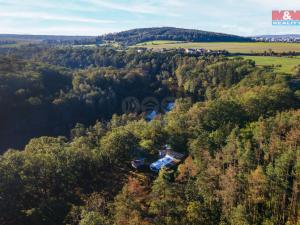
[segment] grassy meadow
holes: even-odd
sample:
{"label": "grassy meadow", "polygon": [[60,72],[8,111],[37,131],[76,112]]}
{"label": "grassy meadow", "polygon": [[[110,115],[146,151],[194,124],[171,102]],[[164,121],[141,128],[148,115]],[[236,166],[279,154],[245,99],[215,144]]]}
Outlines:
{"label": "grassy meadow", "polygon": [[160,48],[204,48],[214,50],[226,50],[232,53],[260,53],[271,50],[275,52],[287,52],[291,51],[300,52],[300,43],[276,43],[254,42],[189,42],[167,41],[151,41],[147,42],[141,43],[132,47]]}
{"label": "grassy meadow", "polygon": [[279,72],[289,73],[293,73],[295,72],[295,68],[300,65],[300,57],[283,57],[263,56],[241,56],[245,59],[251,59],[255,61],[257,66],[274,66],[274,71]]}

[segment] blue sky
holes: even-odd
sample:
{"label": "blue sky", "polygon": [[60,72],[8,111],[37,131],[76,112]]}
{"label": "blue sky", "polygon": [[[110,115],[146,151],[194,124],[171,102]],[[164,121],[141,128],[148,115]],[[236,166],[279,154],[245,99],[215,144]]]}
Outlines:
{"label": "blue sky", "polygon": [[0,33],[35,34],[95,35],[125,30],[133,28],[170,26],[177,27],[198,29],[228,33],[247,36],[249,35],[270,34],[282,34],[293,33],[300,34],[300,26],[290,27],[272,26],[271,21],[271,10],[283,9],[300,10],[300,0],[0,0]]}

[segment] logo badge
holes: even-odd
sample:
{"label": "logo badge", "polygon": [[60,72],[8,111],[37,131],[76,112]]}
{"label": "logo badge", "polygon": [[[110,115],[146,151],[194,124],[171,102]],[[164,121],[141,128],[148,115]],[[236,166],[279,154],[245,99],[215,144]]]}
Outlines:
{"label": "logo badge", "polygon": [[291,26],[300,26],[300,10],[294,11],[296,10],[273,10],[272,13],[272,25]]}

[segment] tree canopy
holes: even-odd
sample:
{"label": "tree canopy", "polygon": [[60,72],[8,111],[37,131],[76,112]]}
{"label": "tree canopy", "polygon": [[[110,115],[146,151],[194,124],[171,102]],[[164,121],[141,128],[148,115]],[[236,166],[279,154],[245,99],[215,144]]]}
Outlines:
{"label": "tree canopy", "polygon": [[[256,66],[253,61],[222,56],[190,56],[175,50],[159,52],[129,50],[123,51],[109,48],[51,47],[36,49],[31,45],[26,53],[23,49],[17,50],[18,54],[0,55],[0,147],[3,152],[0,156],[0,224],[11,225],[51,225],[56,224],[93,225],[112,224],[120,225],[135,224],[149,225],[154,224],[174,225],[219,224],[225,225],[248,224],[264,225],[269,224],[299,224],[300,142],[300,102],[298,74],[284,74]],[[176,151],[183,153],[187,156],[178,167],[161,170],[159,174],[134,171],[130,166],[130,161],[140,156],[141,151],[151,160],[157,159],[158,151],[167,143]],[[123,113],[122,102],[129,97],[135,97],[140,103],[149,96],[160,102],[167,98],[175,99],[175,106],[169,113],[159,108],[157,117],[149,122],[145,120],[143,108],[133,112]]]}

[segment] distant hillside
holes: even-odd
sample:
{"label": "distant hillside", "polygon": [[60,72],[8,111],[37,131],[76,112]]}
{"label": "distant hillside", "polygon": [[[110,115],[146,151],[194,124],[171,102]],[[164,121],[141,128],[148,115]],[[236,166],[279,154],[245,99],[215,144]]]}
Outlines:
{"label": "distant hillside", "polygon": [[160,28],[146,28],[136,29],[100,36],[100,39],[107,41],[115,41],[121,43],[125,45],[132,45],[143,42],[157,40],[169,40],[177,41],[200,42],[246,42],[253,41],[253,39],[239,36],[220,33],[210,32],[199,30],[191,29],[187,29],[168,27],[162,27]]}
{"label": "distant hillside", "polygon": [[298,34],[286,34],[282,35],[262,35],[253,37],[253,39],[257,40],[258,41],[275,42],[295,42],[299,43],[300,41],[300,35]]}
{"label": "distant hillside", "polygon": [[29,35],[9,34],[0,34],[0,42],[4,43],[8,41],[33,43],[56,43],[77,44],[83,44],[96,43],[96,37],[90,36],[74,36],[54,35]]}
{"label": "distant hillside", "polygon": [[253,37],[256,38],[260,38],[258,37],[267,38],[300,38],[300,34],[284,34],[282,35],[260,35]]}

